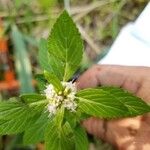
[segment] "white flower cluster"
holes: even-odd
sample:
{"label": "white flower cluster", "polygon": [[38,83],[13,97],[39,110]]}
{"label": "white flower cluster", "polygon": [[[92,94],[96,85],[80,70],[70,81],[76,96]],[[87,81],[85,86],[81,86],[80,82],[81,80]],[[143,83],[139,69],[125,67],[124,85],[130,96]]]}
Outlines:
{"label": "white flower cluster", "polygon": [[77,105],[76,101],[75,100],[75,95],[77,90],[75,84],[71,82],[62,82],[63,88],[64,88],[63,91],[57,92],[55,90],[54,86],[51,84],[48,85],[44,91],[45,94],[47,99],[49,99],[49,105],[48,103],[47,110],[49,111],[50,115],[55,114],[56,114],[57,109],[61,107],[63,104],[64,108],[65,108],[72,112],[76,111]]}

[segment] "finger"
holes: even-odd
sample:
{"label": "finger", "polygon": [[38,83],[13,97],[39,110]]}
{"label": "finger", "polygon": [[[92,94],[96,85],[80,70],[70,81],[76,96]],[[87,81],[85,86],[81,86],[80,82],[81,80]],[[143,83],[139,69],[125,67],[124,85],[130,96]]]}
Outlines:
{"label": "finger", "polygon": [[84,126],[88,133],[104,140],[105,140],[105,133],[104,120],[99,119],[99,118],[92,117],[88,119],[84,121],[83,121],[82,125]]}
{"label": "finger", "polygon": [[126,148],[130,146],[126,143],[132,144],[130,145],[133,146],[133,141],[136,142],[137,145],[142,145],[144,144],[143,141],[146,141],[148,145],[146,146],[150,146],[149,138],[148,138],[150,134],[149,133],[150,130],[149,125],[145,119],[145,118],[144,118],[140,116],[132,118],[127,118],[120,120],[112,120],[107,122],[107,126],[104,121],[97,118],[90,118],[87,120],[83,122],[83,125],[89,133],[110,143],[118,147],[118,149],[128,149]]}
{"label": "finger", "polygon": [[76,83],[77,84],[77,88],[80,89],[88,88],[91,87],[95,87],[99,85],[100,84],[98,79],[97,76],[98,76],[101,69],[99,66],[100,65],[95,65],[89,69],[82,74],[79,78]]}
{"label": "finger", "polygon": [[121,87],[133,93],[137,93],[141,86],[141,79],[138,75],[138,73],[141,68],[128,67],[124,66],[103,65],[102,65],[94,65],[93,67],[88,70],[82,75],[81,75],[77,81],[77,85],[78,89],[82,89],[92,87],[96,87],[101,85],[104,86],[110,86]]}

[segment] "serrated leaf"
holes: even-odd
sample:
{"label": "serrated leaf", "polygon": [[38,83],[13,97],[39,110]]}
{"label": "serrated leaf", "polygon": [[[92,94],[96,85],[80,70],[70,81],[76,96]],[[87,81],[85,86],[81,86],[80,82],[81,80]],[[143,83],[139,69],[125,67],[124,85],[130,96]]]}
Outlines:
{"label": "serrated leaf", "polygon": [[34,102],[33,103],[29,103],[28,105],[31,111],[31,115],[32,113],[33,115],[37,113],[41,113],[44,109],[45,111],[45,107],[48,103],[48,101],[46,98],[46,100]]}
{"label": "serrated leaf", "polygon": [[78,103],[79,109],[83,112],[90,115],[99,117],[104,118],[112,118],[124,116],[127,112],[127,108],[118,101],[115,101],[114,97],[113,96],[108,94],[106,90],[106,92],[102,90],[98,89],[84,89],[86,90],[82,90],[77,93],[77,96],[79,100],[79,105]]}
{"label": "serrated leaf", "polygon": [[26,106],[20,102],[18,102],[15,100],[14,100],[10,102],[0,102],[0,133],[1,135],[6,134],[13,134],[22,132],[25,128],[26,125],[28,121],[29,115],[27,114],[29,114],[28,110]]}
{"label": "serrated leaf", "polygon": [[100,89],[106,90],[104,91],[109,91],[110,94],[115,95],[113,96],[118,98],[117,99],[127,107],[129,112],[131,116],[134,115],[132,116],[140,115],[145,113],[150,112],[150,106],[144,102],[145,101],[140,98],[130,93],[129,92],[119,88],[109,87],[103,87]]}
{"label": "serrated leaf", "polygon": [[63,87],[60,81],[57,77],[57,76],[52,73],[50,73],[46,71],[44,71],[44,75],[46,79],[49,83],[53,84],[53,85],[58,91],[62,91],[63,89]]}
{"label": "serrated leaf", "polygon": [[63,64],[59,62],[59,59],[49,54],[48,49],[48,44],[47,40],[43,39],[41,39],[39,46],[39,62],[42,69],[47,71],[50,72],[54,73],[61,81],[63,77],[64,68]]}
{"label": "serrated leaf", "polygon": [[139,98],[138,98],[131,94],[121,89],[115,88],[113,87],[105,88],[101,87],[103,88],[88,89],[82,90],[77,93],[77,96],[79,100],[79,106],[82,111],[82,112],[95,116],[103,118],[114,118],[123,117],[140,115],[142,114],[150,111],[149,106]]}
{"label": "serrated leaf", "polygon": [[5,120],[9,119],[8,120],[13,118],[16,119],[20,118],[20,117],[19,115],[25,112],[27,113],[27,109],[26,105],[22,103],[17,101],[18,100],[14,100],[10,101],[6,101],[0,102],[0,119],[5,119]]}
{"label": "serrated leaf", "polygon": [[65,122],[65,123],[62,128],[62,136],[64,139],[64,144],[62,142],[63,147],[64,146],[64,150],[66,146],[68,150],[72,150],[75,149],[74,138],[74,134],[72,128],[68,122]]}
{"label": "serrated leaf", "polygon": [[59,150],[61,146],[59,142],[60,138],[57,127],[55,126],[53,122],[50,121],[47,127],[45,134],[45,142],[46,150],[57,150],[55,149]]}
{"label": "serrated leaf", "polygon": [[44,135],[47,124],[47,122],[49,118],[48,119],[48,115],[47,113],[43,113],[39,116],[41,117],[37,117],[33,118],[30,124],[30,125],[25,131],[24,135],[23,140],[25,144],[36,144],[36,143],[44,141]]}
{"label": "serrated leaf", "polygon": [[24,131],[26,126],[28,122],[28,118],[29,119],[27,114],[23,113],[25,114],[21,114],[17,119],[1,120],[0,121],[0,135],[15,134],[20,133]]}
{"label": "serrated leaf", "polygon": [[49,121],[45,134],[45,142],[46,150],[72,150],[73,148],[71,147],[70,140],[65,134],[62,129],[58,128],[53,121]]}
{"label": "serrated leaf", "polygon": [[[62,76],[58,76],[59,79],[65,81],[67,81],[74,73],[77,69],[81,61],[82,57],[83,49],[83,45],[82,40],[79,33],[78,29],[77,29],[75,24],[71,18],[66,11],[64,11],[57,20],[52,29],[50,37],[48,39],[48,50],[50,55],[50,59],[52,57],[57,60],[57,71],[54,67],[55,71],[54,74],[59,74]],[[53,65],[56,62],[52,62]]]}
{"label": "serrated leaf", "polygon": [[32,93],[33,94],[23,94],[20,96],[21,100],[22,100],[27,103],[30,103],[42,100],[45,100],[46,98],[44,95]]}
{"label": "serrated leaf", "polygon": [[22,101],[13,100],[5,102],[0,102],[0,133],[1,135],[8,134],[14,134],[23,132],[25,130],[27,125],[31,118],[45,109],[45,105],[47,104],[47,101],[34,102],[29,104],[28,106],[27,104],[20,102]]}
{"label": "serrated leaf", "polygon": [[54,118],[50,120],[49,120],[47,128],[45,132],[45,138],[46,150],[50,150],[48,149],[55,150],[72,150],[71,145],[70,136],[68,139],[68,135],[70,130],[68,130],[69,128],[67,124],[63,125],[64,115],[64,107],[61,107],[57,112]]}
{"label": "serrated leaf", "polygon": [[87,135],[85,131],[81,126],[77,126],[74,131],[75,139],[75,150],[88,150],[88,140]]}
{"label": "serrated leaf", "polygon": [[70,113],[70,111],[66,110],[65,111],[64,117],[65,121],[67,121],[69,123],[72,128],[74,128],[79,120],[80,116],[78,116],[78,112],[74,113]]}
{"label": "serrated leaf", "polygon": [[73,136],[73,131],[69,123],[70,122],[65,122],[65,123],[62,128],[63,131],[66,136],[67,134],[67,137],[72,138]]}
{"label": "serrated leaf", "polygon": [[42,38],[39,43],[39,55],[38,53],[39,57],[39,61],[40,65],[43,70],[51,71],[52,69],[51,70],[51,65],[49,59],[49,55],[47,47],[47,41],[46,40]]}

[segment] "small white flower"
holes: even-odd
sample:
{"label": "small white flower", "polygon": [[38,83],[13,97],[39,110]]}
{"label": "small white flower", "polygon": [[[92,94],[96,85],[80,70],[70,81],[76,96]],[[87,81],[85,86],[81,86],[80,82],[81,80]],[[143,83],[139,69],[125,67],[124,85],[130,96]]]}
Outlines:
{"label": "small white flower", "polygon": [[56,95],[55,97],[57,102],[59,102],[63,101],[63,96],[60,96]]}
{"label": "small white flower", "polygon": [[75,99],[75,94],[77,93],[71,93],[69,94],[68,94],[67,98],[73,100]]}
{"label": "small white flower", "polygon": [[56,111],[57,109],[55,104],[48,104],[48,107],[47,108],[50,114],[56,114]]}
{"label": "small white flower", "polygon": [[48,84],[50,85],[46,86],[46,89],[44,91],[45,94],[47,99],[51,99],[55,96],[56,92],[55,93],[54,86],[52,84]]}
{"label": "small white flower", "polygon": [[47,110],[49,111],[50,115],[51,117],[51,115],[56,114],[57,110],[58,109],[62,106],[63,106],[67,109],[72,112],[75,112],[77,107],[77,104],[75,100],[75,95],[77,91],[75,84],[71,82],[61,82],[63,86],[63,90],[58,92],[58,94],[55,90],[54,86],[51,84],[48,85],[44,91],[45,94],[47,99],[49,100],[49,104],[47,106]]}
{"label": "small white flower", "polygon": [[77,91],[77,89],[75,83],[69,82],[62,82],[62,85],[72,92],[76,93]]}
{"label": "small white flower", "polygon": [[78,105],[74,102],[76,101],[71,101],[68,100],[64,101],[64,107],[71,111],[72,112],[74,112],[76,110],[77,106]]}

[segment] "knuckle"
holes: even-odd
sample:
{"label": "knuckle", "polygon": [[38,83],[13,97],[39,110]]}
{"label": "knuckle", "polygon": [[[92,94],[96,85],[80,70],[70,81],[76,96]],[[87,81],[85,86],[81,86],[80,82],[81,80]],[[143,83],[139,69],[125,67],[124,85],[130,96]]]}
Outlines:
{"label": "knuckle", "polygon": [[99,70],[100,69],[100,65],[96,64],[94,64],[91,69],[94,70]]}

